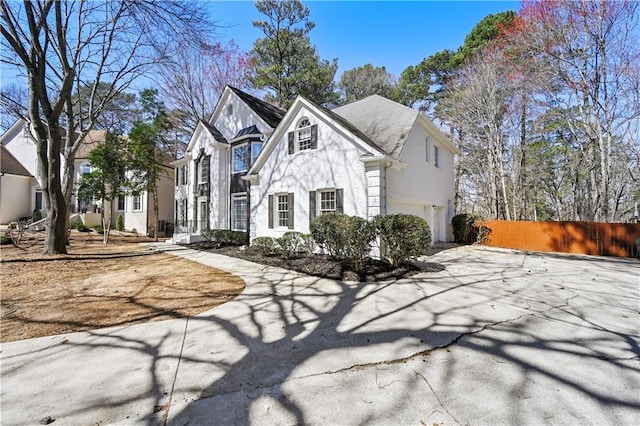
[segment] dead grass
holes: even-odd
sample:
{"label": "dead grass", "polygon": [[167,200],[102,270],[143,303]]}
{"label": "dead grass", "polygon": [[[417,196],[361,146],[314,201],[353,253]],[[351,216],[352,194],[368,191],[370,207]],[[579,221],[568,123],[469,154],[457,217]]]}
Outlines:
{"label": "dead grass", "polygon": [[68,255],[42,255],[44,233],[28,233],[19,248],[5,245],[0,250],[0,266],[2,270],[2,286],[0,324],[2,342],[115,326],[119,326],[191,316],[207,310],[235,298],[244,288],[245,283],[238,277],[228,273],[167,254],[154,252],[138,244],[149,239],[115,232],[109,245],[102,245],[102,235],[72,231]]}

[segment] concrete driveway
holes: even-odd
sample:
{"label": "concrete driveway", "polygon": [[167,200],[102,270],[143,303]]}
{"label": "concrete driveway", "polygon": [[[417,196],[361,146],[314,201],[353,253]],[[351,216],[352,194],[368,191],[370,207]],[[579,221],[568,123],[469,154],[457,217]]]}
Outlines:
{"label": "concrete driveway", "polygon": [[19,341],[2,345],[1,386],[2,425],[38,424],[53,420],[57,424],[160,424],[183,425],[234,424],[519,424],[640,424],[640,263],[634,260],[527,253],[480,247],[460,247],[423,259],[447,266],[443,272],[421,274],[405,280],[382,283],[344,283],[310,277],[208,253],[164,245],[163,250],[241,275],[247,282],[245,292],[234,301],[192,318]]}

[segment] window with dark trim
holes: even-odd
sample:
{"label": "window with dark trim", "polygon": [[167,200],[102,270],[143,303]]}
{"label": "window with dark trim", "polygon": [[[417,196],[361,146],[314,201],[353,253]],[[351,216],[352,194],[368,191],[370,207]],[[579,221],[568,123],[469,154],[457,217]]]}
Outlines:
{"label": "window with dark trim", "polygon": [[125,196],[123,195],[118,195],[117,198],[117,210],[120,211],[124,211],[125,209]]}
{"label": "window with dark trim", "polygon": [[439,147],[435,145],[434,146],[434,165],[435,167],[439,167]]}
{"label": "window with dark trim", "polygon": [[299,152],[300,151],[311,149],[311,124],[308,118],[302,118],[298,124],[296,132],[296,138]]}
{"label": "window with dark trim", "polygon": [[320,215],[333,212],[336,212],[336,190],[322,190],[318,191],[319,195],[319,213]]}
{"label": "window with dark trim", "polygon": [[288,132],[288,153],[292,154],[303,151],[312,150],[317,148],[318,130],[318,124],[311,124],[309,119],[303,116],[299,121],[294,131]]}
{"label": "window with dark trim", "polygon": [[282,193],[278,194],[270,194],[268,197],[268,228],[283,228],[294,229],[294,193]]}

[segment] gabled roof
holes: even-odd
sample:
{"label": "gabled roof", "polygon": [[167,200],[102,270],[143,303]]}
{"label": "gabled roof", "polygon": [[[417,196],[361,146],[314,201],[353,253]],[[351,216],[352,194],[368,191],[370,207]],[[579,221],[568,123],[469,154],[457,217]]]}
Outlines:
{"label": "gabled roof", "polygon": [[270,127],[275,128],[283,118],[286,112],[270,104],[244,92],[241,90],[231,86],[226,86],[238,96],[266,122]]}
{"label": "gabled roof", "polygon": [[212,124],[209,123],[203,120],[200,120],[200,122],[209,132],[214,138],[217,142],[227,143],[227,141],[220,131]]}
{"label": "gabled roof", "polygon": [[330,110],[312,101],[305,98],[305,100],[319,109],[335,121],[337,122],[363,141],[378,151],[385,152],[384,149],[377,144],[367,135],[351,123],[341,116]]}
{"label": "gabled roof", "polygon": [[389,155],[397,159],[420,113],[413,109],[378,95],[373,95],[334,109],[334,113],[342,117],[367,135],[372,141]]}
{"label": "gabled roof", "polygon": [[22,131],[23,127],[26,123],[21,117],[6,131],[0,137],[0,144],[5,145],[12,140],[15,135],[20,131]]}
{"label": "gabled roof", "polygon": [[269,156],[295,116],[303,106],[314,111],[317,116],[325,116],[337,124],[337,128],[341,128],[348,133],[353,134],[353,141],[361,146],[364,150],[373,155],[380,155],[379,159],[384,157],[389,158],[384,151],[373,142],[370,138],[357,128],[340,116],[329,110],[299,95],[294,101],[284,117],[274,131],[253,165],[247,173],[247,177],[257,174],[262,167],[268,156]]}
{"label": "gabled roof", "polygon": [[4,145],[0,145],[1,146],[0,159],[0,170],[2,174],[8,174],[24,176],[32,176],[26,169],[10,152]]}
{"label": "gabled roof", "polygon": [[98,130],[91,130],[86,136],[84,140],[80,145],[74,157],[76,160],[81,159],[87,159],[91,151],[97,147],[100,143],[104,143],[106,140],[106,131]]}

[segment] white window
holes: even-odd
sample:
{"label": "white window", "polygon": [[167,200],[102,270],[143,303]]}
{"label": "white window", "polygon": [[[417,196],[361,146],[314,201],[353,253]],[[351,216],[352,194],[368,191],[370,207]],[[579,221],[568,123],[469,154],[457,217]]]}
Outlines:
{"label": "white window", "polygon": [[435,145],[434,146],[434,165],[435,167],[439,167],[439,147]]}
{"label": "white window", "polygon": [[288,217],[289,213],[288,194],[281,194],[276,196],[277,225],[280,227],[288,227],[289,223]]}
{"label": "white window", "polygon": [[205,156],[201,158],[200,165],[199,164],[200,172],[200,179],[199,183],[207,183],[209,179],[209,156]]}
{"label": "white window", "polygon": [[319,215],[332,212],[336,212],[336,194],[335,190],[324,190],[319,192]]}
{"label": "white window", "polygon": [[117,210],[120,211],[124,211],[125,209],[125,196],[123,195],[118,195],[117,198]]}
{"label": "white window", "polygon": [[429,137],[425,137],[425,158],[426,162],[429,162],[430,160],[430,150]]}
{"label": "white window", "polygon": [[232,153],[233,165],[233,173],[238,173],[243,172],[248,170],[249,166],[249,145],[247,144],[237,146],[233,147]]}
{"label": "white window", "polygon": [[253,164],[261,151],[263,146],[263,142],[252,142],[251,145],[251,164]]}
{"label": "white window", "polygon": [[302,118],[298,124],[296,132],[297,143],[299,151],[311,149],[312,144],[311,137],[311,122],[306,118]]}
{"label": "white window", "polygon": [[135,211],[141,211],[142,209],[142,199],[141,195],[137,194],[139,195],[133,195],[132,198],[132,210]]}
{"label": "white window", "polygon": [[199,203],[199,215],[200,229],[203,229],[207,227],[209,213],[208,204],[206,201],[203,201]]}
{"label": "white window", "polygon": [[238,231],[247,231],[247,194],[232,194],[232,229]]}
{"label": "white window", "polygon": [[91,169],[90,164],[86,163],[82,165],[81,170],[83,175],[89,174],[91,171]]}

